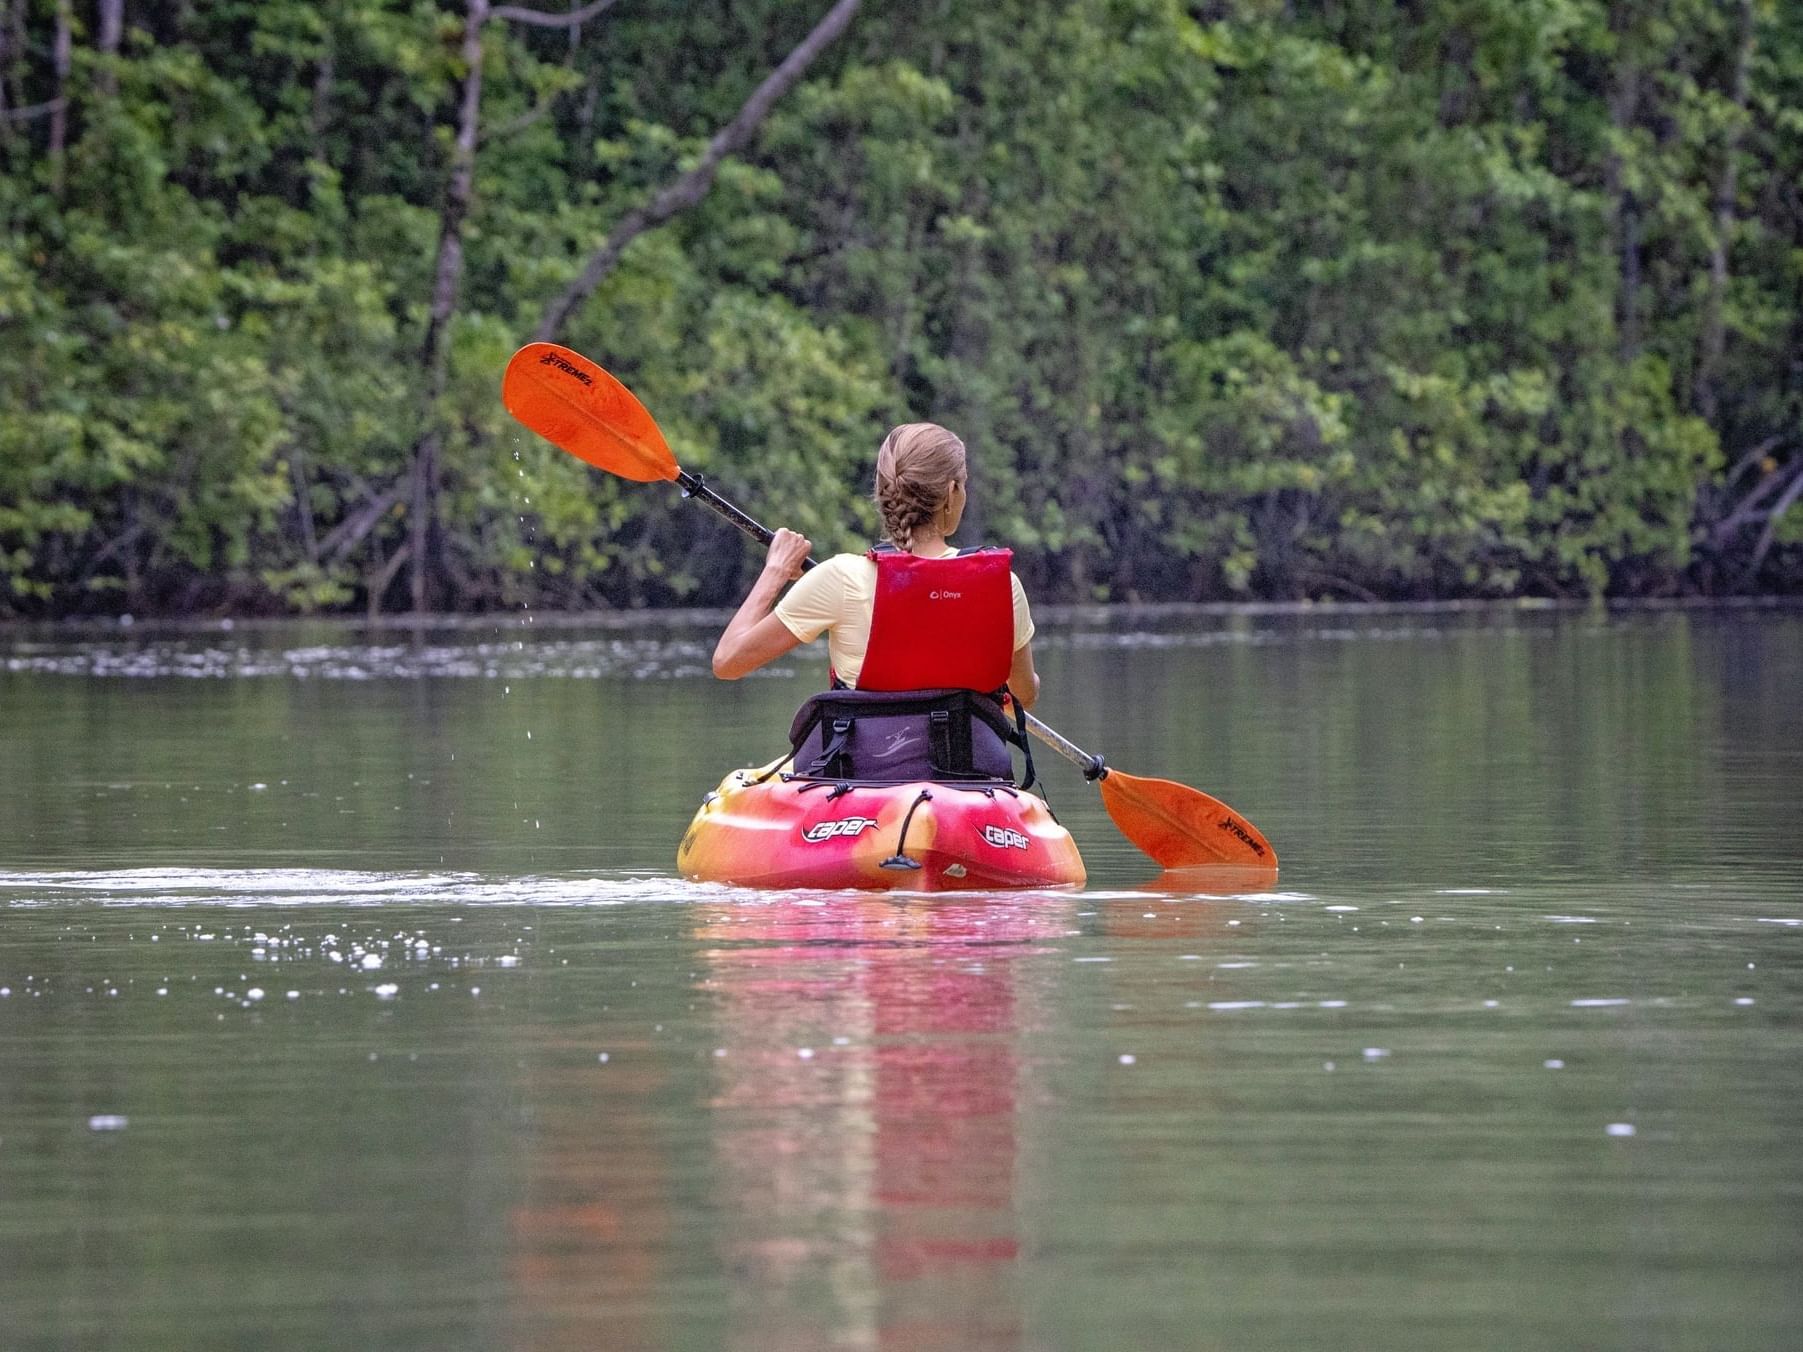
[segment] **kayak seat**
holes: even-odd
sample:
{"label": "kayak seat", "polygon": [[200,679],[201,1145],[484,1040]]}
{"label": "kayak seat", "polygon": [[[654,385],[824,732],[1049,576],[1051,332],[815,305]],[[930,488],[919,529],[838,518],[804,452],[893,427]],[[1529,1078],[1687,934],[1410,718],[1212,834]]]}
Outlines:
{"label": "kayak seat", "polygon": [[997,698],[966,689],[902,691],[865,691],[842,689],[819,693],[802,704],[792,723],[793,774],[799,777],[878,783],[925,781],[980,781],[1014,783],[1010,746],[1022,740]]}

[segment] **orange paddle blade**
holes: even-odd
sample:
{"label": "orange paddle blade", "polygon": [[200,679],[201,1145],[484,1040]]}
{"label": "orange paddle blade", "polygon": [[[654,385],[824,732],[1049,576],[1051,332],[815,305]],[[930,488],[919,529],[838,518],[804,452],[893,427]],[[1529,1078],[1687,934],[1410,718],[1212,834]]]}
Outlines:
{"label": "orange paddle blade", "polygon": [[1273,870],[1278,866],[1275,851],[1257,829],[1219,801],[1189,786],[1163,779],[1134,776],[1112,769],[1098,782],[1104,806],[1122,833],[1161,866],[1168,869],[1217,864],[1256,866]]}
{"label": "orange paddle blade", "polygon": [[559,344],[536,342],[521,348],[508,362],[501,391],[506,408],[522,424],[569,453],[602,470],[633,481],[675,480],[680,470],[652,416],[625,386],[589,358]]}

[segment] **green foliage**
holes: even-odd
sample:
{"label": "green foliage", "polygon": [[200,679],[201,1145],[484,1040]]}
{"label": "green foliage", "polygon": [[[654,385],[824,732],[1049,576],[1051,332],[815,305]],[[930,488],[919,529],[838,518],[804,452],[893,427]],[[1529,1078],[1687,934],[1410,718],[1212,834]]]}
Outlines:
{"label": "green foliage", "polygon": [[[658,417],[681,461],[766,521],[804,530],[824,552],[870,538],[869,461],[888,424],[933,417],[966,437],[976,473],[969,537],[1011,543],[1036,595],[1051,599],[1504,596],[1797,588],[1803,580],[1803,374],[1803,10],[1685,0],[1433,0],[1419,5],[946,0],[933,7],[869,7],[692,209],[636,241],[562,336],[625,378]],[[400,605],[421,446],[435,433],[433,596],[458,606],[632,606],[736,600],[756,551],[666,489],[610,481],[521,432],[496,398],[504,360],[621,218],[684,168],[817,16],[774,0],[713,7],[644,0],[571,33],[492,21],[483,34],[480,146],[440,400],[428,402],[427,327],[463,83],[463,4],[445,0],[229,1],[129,13],[122,51],[107,57],[79,23],[66,91],[48,63],[56,7],[34,4],[0,74],[10,110],[69,96],[65,144],[41,114],[0,126],[0,613],[373,608]]]}

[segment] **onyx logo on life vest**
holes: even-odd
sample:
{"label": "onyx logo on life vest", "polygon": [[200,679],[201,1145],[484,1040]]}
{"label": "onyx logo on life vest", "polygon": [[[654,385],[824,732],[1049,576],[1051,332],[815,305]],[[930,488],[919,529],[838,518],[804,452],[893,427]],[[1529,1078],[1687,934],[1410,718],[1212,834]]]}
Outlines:
{"label": "onyx logo on life vest", "polygon": [[958,600],[962,598],[963,593],[959,591],[945,590],[932,590],[929,594],[929,600]]}
{"label": "onyx logo on life vest", "polygon": [[868,830],[874,829],[878,824],[877,819],[859,816],[853,816],[848,818],[818,822],[805,828],[802,833],[803,839],[810,843],[819,843],[838,837],[856,837]]}
{"label": "onyx logo on life vest", "polygon": [[556,353],[548,353],[540,358],[540,364],[553,366],[577,379],[586,386],[592,387],[594,382],[590,375]]}
{"label": "onyx logo on life vest", "polygon": [[1028,849],[1030,842],[1026,835],[1017,830],[988,823],[982,829],[982,836],[987,843],[993,846],[1004,848]]}

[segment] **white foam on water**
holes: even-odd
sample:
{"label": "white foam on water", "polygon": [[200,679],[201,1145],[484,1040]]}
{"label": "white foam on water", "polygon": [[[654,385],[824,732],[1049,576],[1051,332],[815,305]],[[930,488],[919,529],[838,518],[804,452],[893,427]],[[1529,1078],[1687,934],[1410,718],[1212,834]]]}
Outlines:
{"label": "white foam on water", "polygon": [[642,873],[581,877],[501,876],[439,871],[402,872],[329,869],[140,868],[111,870],[0,871],[0,909],[47,909],[61,906],[271,908],[277,907],[419,905],[476,906],[591,907],[653,902],[684,904],[744,895],[741,890]]}
{"label": "white foam on water", "polygon": [[1569,1002],[1571,1007],[1578,1008],[1591,1008],[1625,1006],[1632,1002],[1627,998],[1613,997],[1605,998],[1585,998],[1575,999]]}

